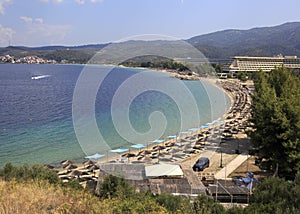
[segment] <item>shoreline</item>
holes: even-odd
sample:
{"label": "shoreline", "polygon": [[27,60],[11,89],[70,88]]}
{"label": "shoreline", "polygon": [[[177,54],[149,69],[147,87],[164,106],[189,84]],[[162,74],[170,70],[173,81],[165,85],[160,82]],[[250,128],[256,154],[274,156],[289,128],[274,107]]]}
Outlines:
{"label": "shoreline", "polygon": [[[150,155],[152,160],[147,163],[151,164],[159,162],[165,162],[167,158],[172,158],[172,162],[176,164],[186,160],[194,154],[189,152],[188,149],[198,155],[203,153],[207,146],[205,145],[210,135],[214,135],[214,133],[210,133],[206,134],[205,132],[209,132],[217,127],[221,127],[221,125],[225,125],[225,121],[221,124],[214,124],[206,128],[199,129],[195,131],[190,131],[184,134],[180,133],[180,136],[177,136],[175,140],[167,140],[161,144],[151,144],[147,150],[157,150],[152,152],[155,154],[141,156],[137,157],[140,150],[138,149],[130,149],[130,153],[134,153],[135,157],[128,159],[124,158],[124,154],[111,156],[111,152],[108,158],[104,157],[98,162],[107,162],[112,160],[121,159],[124,163],[128,163],[132,161],[142,161],[145,159],[149,159]],[[228,90],[224,87],[224,83],[232,82],[238,84],[238,82],[233,80],[222,80],[218,79],[206,78],[201,77],[199,80],[211,84],[224,92],[229,97],[230,101],[230,107],[226,105],[226,112],[222,115],[216,117],[215,120],[225,120],[227,117],[232,116],[232,112],[235,104],[235,96]],[[137,68],[132,68],[135,69],[148,70],[156,72],[168,73],[171,77],[174,73],[165,69],[159,69]],[[83,165],[79,162],[84,160],[84,156],[75,159],[77,164]],[[58,167],[59,163],[60,162],[56,161],[51,163],[57,165],[56,169],[61,168],[63,171],[62,167]],[[156,148],[160,146],[168,147],[160,151]],[[178,155],[180,153],[179,157],[174,158],[173,159],[173,154]],[[175,148],[180,151],[169,152]],[[198,133],[199,134],[204,136],[203,137],[199,137]],[[181,144],[181,146],[175,145],[177,143]],[[165,154],[160,154],[160,157],[158,153],[167,153]],[[209,121],[210,124],[214,122],[214,121]],[[122,68],[128,68],[123,66],[122,66]],[[192,141],[194,143],[187,143]],[[80,169],[80,167],[76,169]],[[189,141],[182,141],[187,140]]]}
{"label": "shoreline", "polygon": [[[111,163],[109,164],[118,163],[129,164],[142,163],[146,165],[152,164],[163,163],[180,164],[184,168],[189,168],[194,159],[201,154],[206,152],[207,154],[208,150],[207,149],[210,145],[207,146],[206,144],[212,144],[219,147],[221,143],[221,139],[216,143],[211,143],[211,137],[215,134],[213,133],[206,135],[205,134],[217,128],[220,129],[224,126],[225,127],[228,122],[232,122],[234,120],[228,118],[233,116],[233,112],[237,105],[236,93],[245,94],[241,91],[242,89],[240,84],[238,81],[226,80],[219,81],[221,80],[212,81],[208,79],[204,80],[214,85],[223,91],[226,95],[230,97],[231,103],[230,107],[226,113],[221,117],[217,120],[223,120],[220,124],[211,126],[207,128],[203,128],[186,134],[182,136],[177,136],[175,140],[171,139],[159,144],[150,144],[147,148],[137,149],[131,149],[127,152],[109,157],[104,157],[98,160],[93,160],[95,165],[99,166],[97,165],[104,163]],[[194,149],[195,153],[185,154],[183,153],[186,151],[186,147]],[[239,91],[233,92],[228,88],[231,84],[240,89],[237,90]],[[191,147],[191,143],[183,142],[183,140],[189,140],[194,139],[196,143]],[[63,169],[58,172],[63,176],[69,171],[67,170]],[[211,158],[214,158],[213,154],[217,152],[216,148],[211,155]],[[230,160],[227,157],[226,162],[224,158],[224,165]],[[245,120],[241,121],[240,126],[248,119],[246,118]],[[243,101],[248,102],[248,95],[246,95],[246,99]],[[81,164],[80,168],[84,170],[84,163],[83,166]],[[175,149],[179,150],[175,153],[173,153],[174,148]],[[215,167],[215,173],[220,167]],[[231,159],[235,157],[234,155],[230,155]],[[247,115],[249,109],[246,109]],[[133,156],[129,158],[129,154]],[[242,108],[241,112],[245,110]],[[240,116],[240,112],[237,116]],[[201,134],[203,137],[199,137]]]}

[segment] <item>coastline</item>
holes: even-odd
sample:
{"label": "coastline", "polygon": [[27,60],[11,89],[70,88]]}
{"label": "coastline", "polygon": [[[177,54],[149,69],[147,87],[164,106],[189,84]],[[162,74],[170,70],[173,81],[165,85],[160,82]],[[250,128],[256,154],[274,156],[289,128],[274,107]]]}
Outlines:
{"label": "coastline", "polygon": [[[178,164],[203,154],[209,148],[207,144],[211,144],[210,139],[214,133],[209,133],[214,131],[217,127],[221,127],[227,121],[210,125],[206,128],[199,129],[191,131],[187,130],[188,132],[184,134],[181,134],[174,139],[167,140],[163,143],[159,144],[151,144],[147,150],[152,152],[149,154],[140,154],[139,155],[140,151],[144,151],[147,149],[130,149],[130,153],[134,153],[134,157],[128,159],[125,155],[129,153],[118,154],[113,156],[112,157],[110,151],[108,159],[105,157],[101,159],[94,161],[99,163],[104,162],[108,162],[112,161],[118,163],[133,163],[144,162],[147,164],[152,164],[160,162],[164,163],[171,162],[174,164]],[[230,106],[226,106],[226,112],[224,111],[220,114],[216,115],[213,119],[218,120],[224,120],[228,117],[232,115],[232,110],[235,103],[235,98],[231,92],[222,87],[224,82],[237,82],[230,80],[222,80],[206,78],[199,78],[200,80],[211,84],[221,90],[228,95],[227,102],[230,98],[231,101]],[[78,166],[75,170],[80,170],[83,168],[81,163],[84,159],[84,155],[79,158],[76,158],[74,164]],[[50,163],[56,164],[55,171],[56,169],[64,171],[66,169],[59,164],[59,160],[54,163],[52,162]],[[151,71],[167,73],[173,76],[173,73],[165,69],[161,70],[157,69]],[[133,69],[149,70],[148,68],[135,68]],[[166,148],[157,149],[161,146]],[[215,121],[208,121],[210,124]],[[71,171],[67,170],[67,172],[73,172],[71,169]],[[197,134],[204,135],[201,137]],[[189,166],[193,160],[191,160]],[[61,160],[63,158],[58,158]]]}
{"label": "coastline", "polygon": [[[130,164],[141,163],[148,165],[160,163],[165,163],[180,164],[183,169],[190,169],[192,163],[201,155],[208,153],[214,161],[212,161],[213,169],[212,168],[213,174],[220,169],[216,163],[220,159],[217,154],[221,144],[221,139],[225,136],[223,136],[216,140],[214,136],[213,130],[225,128],[228,122],[232,122],[233,112],[237,105],[236,95],[235,93],[245,94],[240,87],[239,82],[230,80],[214,80],[205,78],[201,78],[202,81],[205,81],[217,87],[229,96],[231,103],[230,107],[226,113],[223,116],[216,120],[223,121],[218,124],[197,130],[182,136],[176,136],[176,138],[165,141],[159,144],[150,144],[147,148],[137,149],[131,149],[127,152],[113,157],[105,157],[98,160],[93,160],[93,164],[97,165],[105,163],[115,164],[116,163]],[[224,155],[224,164],[226,164],[237,156],[230,154],[228,156]],[[64,179],[69,170],[61,169],[58,174]],[[192,147],[191,143],[184,142],[184,140],[190,140],[194,139],[196,143]],[[227,87],[235,86],[238,90],[234,92]],[[186,152],[187,147],[195,152],[188,154]],[[218,146],[213,152],[209,151],[212,146]],[[244,137],[244,134],[237,134],[237,138]],[[246,109],[247,117],[249,116],[249,109]],[[79,167],[84,171],[84,164]],[[239,123],[244,124],[247,118]],[[245,102],[248,101],[248,94],[246,96]],[[167,71],[162,71],[154,70],[160,72],[169,72]],[[236,116],[241,116],[239,112]],[[177,149],[177,152],[172,152]],[[240,112],[244,111],[242,108]]]}

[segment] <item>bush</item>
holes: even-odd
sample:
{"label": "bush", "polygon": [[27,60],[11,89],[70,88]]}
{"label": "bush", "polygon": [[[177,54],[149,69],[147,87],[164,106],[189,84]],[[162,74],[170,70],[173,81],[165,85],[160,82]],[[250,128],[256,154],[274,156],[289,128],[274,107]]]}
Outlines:
{"label": "bush", "polygon": [[205,195],[199,195],[197,199],[197,200],[194,201],[194,207],[195,213],[209,213],[222,214],[226,212],[224,207],[220,204],[214,201],[214,199]]}
{"label": "bush", "polygon": [[181,213],[190,213],[192,212],[191,208],[190,201],[189,199],[182,196],[174,196],[170,194],[163,193],[161,194],[156,196],[155,199],[157,203],[166,208],[166,209],[172,213],[176,213],[174,212]]}
{"label": "bush", "polygon": [[56,184],[59,183],[59,179],[57,174],[55,172],[40,165],[33,165],[31,168],[29,165],[25,164],[23,166],[17,167],[13,166],[11,163],[7,163],[2,170],[1,168],[0,171],[0,177],[2,177],[5,181],[9,181],[13,179],[17,180],[17,181],[38,180],[46,180],[50,183]]}
{"label": "bush", "polygon": [[107,175],[104,179],[102,183],[100,185],[98,193],[101,198],[109,198],[107,199],[113,198],[117,198],[115,197],[122,198],[129,198],[133,196],[135,192],[134,190],[124,178],[122,178],[115,176],[111,175]]}

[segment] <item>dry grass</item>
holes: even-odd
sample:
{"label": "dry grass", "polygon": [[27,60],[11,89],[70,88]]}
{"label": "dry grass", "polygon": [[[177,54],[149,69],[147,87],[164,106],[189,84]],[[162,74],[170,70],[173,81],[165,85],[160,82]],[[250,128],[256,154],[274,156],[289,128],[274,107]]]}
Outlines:
{"label": "dry grass", "polygon": [[160,206],[153,201],[125,200],[115,198],[102,200],[90,193],[82,190],[76,190],[62,187],[59,185],[52,185],[45,181],[38,181],[18,182],[14,181],[6,182],[0,180],[0,214],[25,214],[29,213],[32,214],[55,213],[78,213],[82,214],[93,213],[116,213],[131,213],[135,214],[142,213],[167,213],[166,209]]}
{"label": "dry grass", "polygon": [[16,214],[21,213],[87,213],[109,213],[109,207],[107,203],[101,203],[99,199],[95,197],[88,193],[84,193],[83,191],[78,191],[62,189],[61,187],[54,186],[44,181],[34,182],[18,183],[14,181],[9,182],[5,182],[1,181],[0,186],[0,213],[12,213]]}
{"label": "dry grass", "polygon": [[262,170],[258,167],[260,166],[255,165],[255,158],[254,156],[250,156],[248,160],[247,162],[247,160],[240,165],[234,172],[229,175],[229,177],[245,177],[246,175],[247,169],[249,173],[250,172],[253,172],[255,176],[255,178],[265,178],[270,176],[273,174],[270,172],[266,172],[268,171]]}

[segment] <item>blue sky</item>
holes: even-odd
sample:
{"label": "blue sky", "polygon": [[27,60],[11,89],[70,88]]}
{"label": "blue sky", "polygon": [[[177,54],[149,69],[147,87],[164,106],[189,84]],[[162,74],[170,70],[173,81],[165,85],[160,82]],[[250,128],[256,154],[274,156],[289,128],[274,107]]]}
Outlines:
{"label": "blue sky", "polygon": [[0,0],[0,46],[17,45],[33,46],[56,45],[79,45],[84,44],[114,42],[131,36],[147,34],[156,34],[169,36],[183,39],[198,35],[226,29],[248,29],[253,27],[272,26],[293,21],[300,21],[300,16],[299,12],[300,4],[300,0]]}

